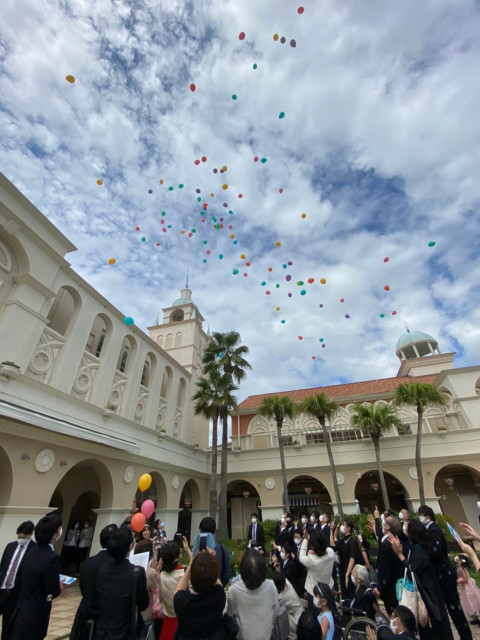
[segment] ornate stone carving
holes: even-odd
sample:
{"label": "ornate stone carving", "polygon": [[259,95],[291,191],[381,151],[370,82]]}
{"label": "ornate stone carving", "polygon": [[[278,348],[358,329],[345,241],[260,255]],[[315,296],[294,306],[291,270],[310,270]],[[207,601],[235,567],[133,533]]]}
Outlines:
{"label": "ornate stone carving", "polygon": [[93,388],[93,384],[95,377],[100,365],[100,360],[92,354],[86,351],[85,351],[81,359],[77,375],[72,388],[72,395],[79,398],[89,401]]}
{"label": "ornate stone carving", "polygon": [[53,450],[49,449],[44,449],[37,454],[35,461],[35,468],[38,472],[43,473],[47,472],[53,467],[55,460],[55,454]]}
{"label": "ornate stone carving", "polygon": [[66,340],[62,336],[48,327],[45,327],[27,369],[26,374],[28,376],[48,384],[53,374],[54,364],[60,350]]}
{"label": "ornate stone carving", "polygon": [[125,468],[123,478],[125,483],[127,484],[131,483],[134,477],[134,468],[130,465],[126,467]]}
{"label": "ornate stone carving", "polygon": [[157,414],[156,425],[157,430],[165,429],[165,421],[164,421],[167,404],[166,399],[160,396]]}
{"label": "ornate stone carving", "polygon": [[116,409],[121,406],[122,401],[125,388],[129,377],[117,370],[116,370],[114,375],[114,379],[112,385],[109,397],[108,404],[114,406],[116,411]]}
{"label": "ornate stone carving", "polygon": [[143,425],[146,414],[148,400],[150,393],[149,388],[140,385],[139,395],[138,393],[137,401],[134,418],[136,422],[138,422]]}

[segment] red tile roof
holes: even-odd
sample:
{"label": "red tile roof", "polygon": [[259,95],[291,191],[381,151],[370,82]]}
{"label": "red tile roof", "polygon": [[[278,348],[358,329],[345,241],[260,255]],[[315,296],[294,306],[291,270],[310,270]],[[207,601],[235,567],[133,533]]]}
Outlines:
{"label": "red tile roof", "polygon": [[437,374],[433,374],[415,377],[396,377],[366,381],[312,388],[269,393],[249,396],[239,404],[239,410],[252,409],[257,409],[260,405],[263,399],[272,395],[281,396],[289,395],[294,402],[298,403],[308,396],[320,393],[324,393],[331,399],[337,400],[361,396],[373,396],[381,394],[387,394],[395,391],[396,387],[405,382],[419,382],[433,384]]}

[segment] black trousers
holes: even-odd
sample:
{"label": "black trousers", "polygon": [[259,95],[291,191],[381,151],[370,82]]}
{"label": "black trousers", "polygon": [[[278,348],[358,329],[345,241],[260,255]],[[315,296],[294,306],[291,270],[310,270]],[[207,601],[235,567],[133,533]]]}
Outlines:
{"label": "black trousers", "polygon": [[7,630],[14,612],[18,603],[18,598],[14,596],[13,590],[8,590],[0,589],[0,613],[2,616],[2,627],[1,640],[7,640]]}

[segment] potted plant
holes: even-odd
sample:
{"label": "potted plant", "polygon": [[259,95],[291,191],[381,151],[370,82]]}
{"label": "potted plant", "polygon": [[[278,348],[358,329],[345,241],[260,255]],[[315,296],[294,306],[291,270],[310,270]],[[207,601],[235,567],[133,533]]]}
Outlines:
{"label": "potted plant", "polygon": [[20,368],[15,362],[6,360],[0,363],[0,378],[6,381],[11,379],[15,379],[19,377],[21,373]]}

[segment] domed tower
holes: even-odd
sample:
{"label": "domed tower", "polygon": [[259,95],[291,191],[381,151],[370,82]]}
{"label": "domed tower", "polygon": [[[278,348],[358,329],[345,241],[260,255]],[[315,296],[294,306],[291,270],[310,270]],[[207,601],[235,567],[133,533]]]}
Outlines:
{"label": "domed tower", "polygon": [[400,337],[397,343],[396,350],[396,354],[401,363],[397,376],[409,376],[413,377],[418,376],[438,373],[443,370],[454,368],[453,360],[455,352],[442,354],[439,348],[437,340],[428,334],[420,331],[410,331],[407,326],[407,332]]}

